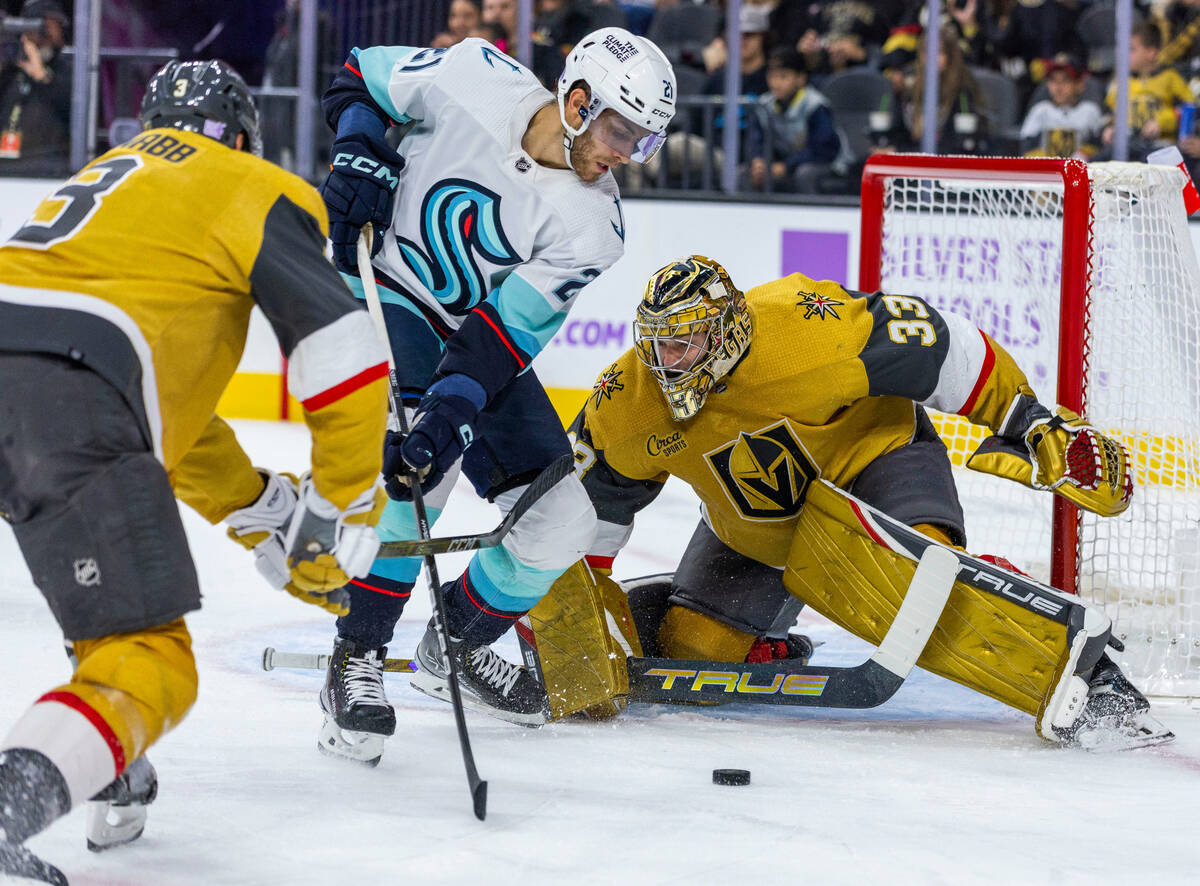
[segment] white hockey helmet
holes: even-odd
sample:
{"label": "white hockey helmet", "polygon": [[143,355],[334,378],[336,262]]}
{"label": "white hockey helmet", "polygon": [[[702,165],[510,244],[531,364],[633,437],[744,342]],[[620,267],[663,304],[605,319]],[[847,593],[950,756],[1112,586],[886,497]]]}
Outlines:
{"label": "white hockey helmet", "polygon": [[[606,109],[611,109],[638,128],[637,134],[624,145],[612,144],[636,162],[646,163],[660,148],[666,137],[666,129],[675,114],[676,79],[670,62],[653,42],[621,28],[609,27],[591,32],[579,41],[568,56],[558,83],[557,95],[560,120],[567,134],[565,145],[569,166],[571,143]],[[577,129],[568,124],[565,111],[566,99],[573,84],[584,80],[590,91],[590,103],[581,110],[583,120]]]}

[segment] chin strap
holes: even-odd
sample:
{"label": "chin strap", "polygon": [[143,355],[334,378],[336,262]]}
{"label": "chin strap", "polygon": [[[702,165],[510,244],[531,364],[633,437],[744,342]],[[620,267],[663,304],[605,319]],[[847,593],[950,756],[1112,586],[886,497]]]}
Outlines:
{"label": "chin strap", "polygon": [[581,124],[580,128],[574,128],[567,122],[565,114],[565,102],[560,99],[558,103],[560,122],[564,130],[563,146],[565,159],[568,169],[573,169],[571,154],[574,140],[586,130],[590,124],[589,111],[586,106],[580,107]]}

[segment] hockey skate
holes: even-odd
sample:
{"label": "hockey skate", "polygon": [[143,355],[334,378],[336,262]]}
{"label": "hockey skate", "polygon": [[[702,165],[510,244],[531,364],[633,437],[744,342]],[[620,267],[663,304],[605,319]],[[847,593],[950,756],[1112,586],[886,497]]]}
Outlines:
{"label": "hockey skate", "polygon": [[318,749],[324,754],[351,760],[373,767],[377,765],[382,755],[384,737],[394,734],[396,722],[395,713],[386,698],[382,678],[386,648],[368,649],[350,640],[338,637],[328,668],[326,682],[319,696],[321,707],[326,716],[318,738]]}
{"label": "hockey skate", "polygon": [[89,800],[86,830],[87,847],[90,851],[98,852],[132,842],[142,835],[147,817],[147,807],[156,798],[158,786],[156,771],[147,758],[139,757],[114,781]]}
{"label": "hockey skate", "polygon": [[[463,706],[509,722],[531,727],[543,726],[550,718],[548,699],[542,686],[529,671],[500,657],[487,646],[470,646],[465,641],[449,636],[450,653],[454,658]],[[424,694],[450,702],[449,668],[441,653],[438,632],[431,620],[414,656],[418,669],[410,679],[410,685]]]}
{"label": "hockey skate", "polygon": [[1097,662],[1087,682],[1087,696],[1081,712],[1068,727],[1054,727],[1054,733],[1064,745],[1094,751],[1123,750],[1171,742],[1175,735],[1149,713],[1150,705],[1145,696],[1131,684],[1115,663],[1105,653]]}

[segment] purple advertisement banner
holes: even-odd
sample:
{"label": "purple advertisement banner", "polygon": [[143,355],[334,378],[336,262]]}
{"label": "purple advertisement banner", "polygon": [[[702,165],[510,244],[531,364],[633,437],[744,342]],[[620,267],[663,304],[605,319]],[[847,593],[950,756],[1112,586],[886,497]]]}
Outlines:
{"label": "purple advertisement banner", "polygon": [[849,234],[842,232],[829,232],[798,230],[783,230],[782,234],[781,263],[781,277],[797,271],[815,280],[832,280],[847,286],[848,269]]}

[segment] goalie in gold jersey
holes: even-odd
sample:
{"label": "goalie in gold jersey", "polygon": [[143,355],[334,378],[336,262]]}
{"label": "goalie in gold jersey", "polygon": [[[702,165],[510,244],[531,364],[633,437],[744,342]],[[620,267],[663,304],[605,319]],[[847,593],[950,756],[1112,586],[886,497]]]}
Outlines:
{"label": "goalie in gold jersey", "polygon": [[[812,644],[786,633],[804,603],[877,646],[892,623],[915,567],[874,529],[855,499],[954,549],[968,542],[947,453],[923,407],[961,415],[994,431],[970,459],[970,467],[1055,493],[1102,515],[1120,514],[1133,494],[1128,452],[1066,410],[1042,407],[1012,357],[971,323],[910,296],[861,293],[796,274],[741,293],[717,262],[691,255],[658,271],[649,281],[635,321],[635,347],[602,373],[573,427],[578,470],[600,517],[599,536],[589,556],[566,573],[530,617],[555,716],[616,711],[611,702],[629,690],[622,669],[594,666],[629,654],[733,662],[809,656]],[[1039,734],[1078,745],[1110,732],[1129,745],[1167,739],[1169,734],[1147,715],[1148,703],[1104,653],[1109,620],[1066,594],[1022,603],[966,584],[958,578],[918,664],[1036,716]],[[673,577],[636,583],[626,598],[609,577],[613,558],[630,537],[635,513],[655,498],[669,475],[685,480],[702,500],[702,518]]]}
{"label": "goalie in gold jersey", "polygon": [[[257,111],[242,78],[219,62],[171,62],[151,79],[141,113],[146,131],[91,163],[44,200],[0,252],[0,509],[12,526],[35,583],[46,598],[78,662],[71,681],[42,695],[11,729],[0,747],[0,871],[50,883],[66,883],[61,873],[23,848],[25,840],[88,798],[150,800],[153,773],[135,768],[149,746],[183,719],[196,697],[197,678],[184,614],[200,606],[200,593],[175,496],[252,550],[263,576],[302,599],[344,614],[337,589],[368,570],[379,544],[374,528],[384,499],[376,488],[385,418],[386,355],[368,319],[324,256],[327,216],[320,196],[302,180],[261,159]],[[254,467],[214,409],[241,359],[251,308],[263,311],[289,360],[289,380],[313,437],[312,470],[297,478]],[[99,823],[95,837],[103,845],[140,834],[137,821],[124,830]]]}

